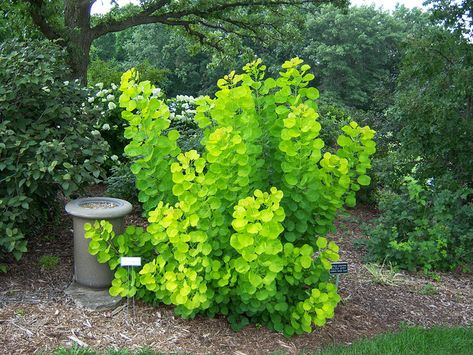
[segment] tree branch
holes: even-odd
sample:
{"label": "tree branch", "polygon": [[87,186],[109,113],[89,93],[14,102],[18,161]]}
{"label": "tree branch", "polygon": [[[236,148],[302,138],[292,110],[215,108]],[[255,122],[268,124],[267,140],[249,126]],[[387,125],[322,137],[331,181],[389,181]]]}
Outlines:
{"label": "tree branch", "polygon": [[[330,0],[264,0],[250,1],[252,0],[230,2],[226,1],[221,3],[210,6],[206,8],[199,4],[188,9],[180,11],[158,12],[163,9],[166,5],[170,4],[170,0],[160,0],[151,4],[144,8],[141,12],[122,19],[113,20],[109,22],[103,22],[92,28],[93,37],[97,38],[111,32],[118,32],[130,27],[145,24],[158,23],[169,24],[168,22],[182,19],[191,16],[195,16],[201,18],[208,18],[209,15],[217,15],[218,20],[224,13],[233,9],[254,7],[269,6],[273,7],[284,5],[301,5],[311,3],[321,3],[330,2]],[[335,0],[334,2],[345,4],[347,0]],[[230,22],[225,19],[222,21]]]}
{"label": "tree branch", "polygon": [[197,38],[202,45],[207,45],[212,47],[218,50],[218,51],[222,51],[222,47],[221,47],[216,43],[209,41],[209,40],[206,35],[194,29],[189,25],[183,27],[185,28],[185,29],[188,34],[192,36]]}
{"label": "tree branch", "polygon": [[329,2],[322,0],[262,0],[258,1],[247,1],[229,2],[212,6],[202,10],[198,7],[192,8],[188,10],[162,14],[174,18],[179,17],[190,16],[188,15],[205,16],[214,13],[221,13],[228,10],[237,8],[248,7],[270,6],[293,5],[301,5],[309,3],[318,3]]}
{"label": "tree branch", "polygon": [[162,8],[166,5],[170,3],[170,0],[161,0],[151,4],[145,8],[140,12],[136,14],[126,18],[104,23],[99,24],[91,29],[94,38],[100,37],[108,33],[121,31],[127,28],[132,27],[143,24],[161,23],[167,19],[161,16],[150,16],[154,13]]}
{"label": "tree branch", "polygon": [[48,23],[43,13],[44,9],[43,7],[44,3],[43,0],[26,0],[30,5],[29,11],[33,22],[40,30],[49,40],[56,40],[61,38],[60,34],[56,32],[54,28]]}

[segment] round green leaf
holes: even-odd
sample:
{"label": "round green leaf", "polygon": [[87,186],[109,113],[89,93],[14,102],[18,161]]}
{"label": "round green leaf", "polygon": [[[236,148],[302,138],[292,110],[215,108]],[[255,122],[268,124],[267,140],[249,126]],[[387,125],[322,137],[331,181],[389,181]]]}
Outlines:
{"label": "round green leaf", "polygon": [[306,255],[302,255],[299,260],[300,260],[300,263],[303,268],[308,268],[310,267],[312,263],[312,259],[311,257]]}
{"label": "round green leaf", "polygon": [[363,186],[368,186],[370,184],[371,180],[372,179],[368,176],[366,175],[362,175],[358,177],[357,180],[358,183]]}

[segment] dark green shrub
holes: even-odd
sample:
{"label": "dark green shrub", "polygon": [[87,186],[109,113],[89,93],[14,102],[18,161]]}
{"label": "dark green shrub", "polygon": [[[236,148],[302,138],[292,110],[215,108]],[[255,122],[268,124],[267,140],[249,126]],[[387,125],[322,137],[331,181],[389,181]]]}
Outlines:
{"label": "dark green shrub", "polygon": [[111,196],[124,199],[134,204],[138,202],[137,197],[138,191],[135,186],[136,182],[134,174],[131,172],[130,167],[131,163],[132,162],[128,161],[119,165],[116,165],[111,168],[109,176],[105,179],[106,189],[106,193]]}
{"label": "dark green shrub", "polygon": [[318,111],[320,114],[320,122],[324,129],[320,134],[320,138],[324,140],[326,147],[332,151],[336,151],[337,145],[337,141],[339,134],[341,128],[346,125],[351,121],[350,115],[347,109],[336,103],[324,100],[319,103]]}
{"label": "dark green shrub", "polygon": [[404,269],[413,270],[421,268],[426,271],[433,270],[450,270],[464,265],[473,263],[473,205],[471,201],[473,190],[469,189],[463,189],[453,190],[423,186],[410,177],[403,186],[400,193],[384,192],[380,195],[379,205],[382,215],[370,226],[366,230],[370,238],[366,243],[369,253],[369,259],[379,261],[388,261]]}
{"label": "dark green shrub", "polygon": [[23,43],[13,41],[2,43],[0,47],[0,219],[0,261],[10,254],[19,259],[26,250],[26,235],[33,234],[35,228],[41,225],[41,221],[53,215],[55,211],[55,197],[60,190],[67,195],[77,190],[83,185],[96,182],[102,173],[101,166],[107,158],[108,145],[91,125],[96,118],[81,105],[87,99],[87,89],[80,86],[78,82],[68,82],[64,76],[69,73],[64,61],[64,53],[54,45],[47,42],[34,41]]}

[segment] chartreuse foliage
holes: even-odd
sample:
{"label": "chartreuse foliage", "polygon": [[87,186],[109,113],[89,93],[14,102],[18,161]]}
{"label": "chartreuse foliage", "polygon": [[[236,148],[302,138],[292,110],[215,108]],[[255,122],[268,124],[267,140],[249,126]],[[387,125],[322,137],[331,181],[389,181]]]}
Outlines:
{"label": "chartreuse foliage", "polygon": [[[337,141],[340,147],[335,154],[323,153],[324,142],[318,137],[321,127],[317,120],[317,89],[307,86],[314,76],[307,73],[310,68],[297,58],[284,63],[279,79],[265,78],[265,68],[259,60],[245,66],[243,76],[232,73],[217,82],[220,88],[214,99],[204,97],[198,101],[195,119],[204,131],[202,157],[194,150],[182,153],[176,144],[179,134],[172,130],[166,135],[161,134],[169,125],[169,111],[162,101],[149,97],[153,87],[147,82],[137,83],[137,74],[132,70],[122,76],[120,105],[124,108],[123,117],[130,123],[125,134],[131,141],[124,151],[136,160],[131,168],[136,175],[139,198],[145,208],[150,223],[146,229],[129,227],[123,235],[115,236],[109,223],[103,221],[88,229],[86,236],[91,239],[89,251],[116,271],[110,294],[125,296],[135,295],[147,301],[174,304],[176,313],[185,317],[193,317],[198,313],[226,315],[234,328],[238,329],[253,321],[289,335],[310,332],[313,324],[321,326],[331,317],[340,298],[329,278],[330,263],[339,259],[338,246],[324,237],[332,228],[336,211],[345,204],[355,205],[355,190],[371,181],[365,173],[370,166],[370,155],[375,152],[372,130],[351,122]],[[132,287],[128,283],[127,272],[118,266],[119,256],[142,256],[146,262],[140,270],[133,271]]]}

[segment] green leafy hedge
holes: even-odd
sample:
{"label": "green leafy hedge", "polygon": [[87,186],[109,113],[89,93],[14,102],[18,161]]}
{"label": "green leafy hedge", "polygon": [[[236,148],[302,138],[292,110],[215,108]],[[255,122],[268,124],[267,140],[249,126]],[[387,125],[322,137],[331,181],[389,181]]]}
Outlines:
{"label": "green leafy hedge", "polygon": [[[279,79],[265,78],[265,68],[259,60],[245,66],[245,73],[239,76],[233,72],[217,82],[220,88],[214,99],[204,97],[198,100],[195,119],[204,131],[202,156],[194,149],[182,154],[177,144],[179,133],[175,130],[167,130],[170,124],[168,107],[157,98],[151,98],[153,87],[149,82],[138,83],[136,71],[129,71],[122,76],[120,105],[129,124],[124,134],[132,141],[125,149],[127,155],[136,159],[131,168],[136,177],[140,200],[147,212],[149,225],[146,229],[131,226],[121,235],[115,236],[109,223],[103,221],[87,228],[86,237],[91,239],[89,251],[116,271],[110,291],[111,295],[136,296],[148,302],[162,302],[175,305],[176,314],[189,318],[201,313],[210,315],[225,314],[236,330],[251,322],[256,322],[289,335],[310,332],[313,324],[323,326],[332,315],[340,298],[329,274],[331,262],[339,259],[338,246],[324,237],[332,228],[336,211],[344,205],[355,206],[355,191],[371,182],[366,170],[370,168],[370,156],[375,152],[374,133],[369,127],[359,127],[354,121],[344,127],[338,141],[339,148],[335,154],[323,153],[324,143],[318,136],[321,129],[316,109],[317,89],[307,86],[314,77],[299,58],[284,63]],[[144,267],[132,271],[132,287],[128,283],[127,270],[118,266],[120,256],[143,256]]]}
{"label": "green leafy hedge", "polygon": [[410,270],[422,269],[426,271],[437,270],[448,270],[465,267],[473,264],[473,205],[471,201],[473,197],[473,189],[456,189],[452,190],[435,186],[422,184],[410,177],[405,180],[400,193],[396,193],[387,191],[381,194],[379,205],[382,215],[374,221],[374,226],[367,226],[366,231],[371,238],[363,243],[367,245],[369,252],[369,258],[381,262],[386,260],[402,268]]}
{"label": "green leafy hedge", "polygon": [[89,124],[94,121],[89,113],[85,112],[81,106],[87,96],[87,91],[76,82],[69,81],[63,76],[69,73],[64,61],[64,53],[57,47],[47,42],[35,41],[23,43],[13,41],[0,44],[0,241],[0,263],[10,260],[12,255],[18,260],[27,249],[26,236],[34,234],[36,228],[55,211],[55,198],[59,190],[68,195],[86,184],[94,183],[102,172],[101,165],[107,157],[108,145],[101,137],[99,133],[90,129]]}

